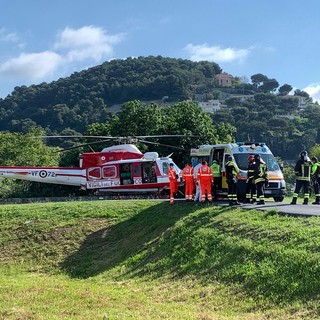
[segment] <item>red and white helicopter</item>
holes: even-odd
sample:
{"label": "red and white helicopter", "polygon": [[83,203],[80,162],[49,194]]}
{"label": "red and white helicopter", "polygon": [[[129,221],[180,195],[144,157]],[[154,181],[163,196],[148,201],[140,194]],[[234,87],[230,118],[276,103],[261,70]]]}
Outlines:
{"label": "red and white helicopter", "polygon": [[[7,178],[25,180],[44,183],[77,186],[84,190],[96,190],[100,192],[127,193],[160,193],[165,190],[169,189],[168,169],[172,162],[178,174],[182,171],[173,161],[170,156],[160,157],[157,152],[150,152],[142,153],[133,143],[110,146],[105,148],[100,152],[89,152],[80,154],[79,167],[62,167],[0,166],[0,178]],[[160,136],[137,136],[133,139],[140,142],[166,146],[182,150],[183,148],[176,147],[143,140],[141,138],[154,137]],[[115,137],[95,136],[95,138],[105,139],[104,141]],[[70,138],[70,136],[50,136],[57,138]],[[92,136],[78,136],[82,138],[92,138]],[[168,135],[167,137],[177,137],[177,135]],[[77,148],[73,147],[68,149]]]}

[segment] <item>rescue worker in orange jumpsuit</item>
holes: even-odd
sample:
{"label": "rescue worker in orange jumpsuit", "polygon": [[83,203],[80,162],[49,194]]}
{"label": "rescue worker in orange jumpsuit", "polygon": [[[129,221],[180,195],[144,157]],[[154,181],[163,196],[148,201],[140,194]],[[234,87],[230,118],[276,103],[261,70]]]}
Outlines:
{"label": "rescue worker in orange jumpsuit", "polygon": [[174,168],[174,164],[172,163],[170,163],[170,167],[168,171],[168,174],[170,186],[170,205],[173,205],[174,203],[174,196],[178,191],[178,176],[176,171]]}
{"label": "rescue worker in orange jumpsuit", "polygon": [[194,170],[190,163],[187,163],[183,169],[182,172],[182,180],[185,184],[185,200],[188,201],[192,201],[194,190]]}
{"label": "rescue worker in orange jumpsuit", "polygon": [[200,183],[201,189],[201,202],[205,202],[206,198],[206,194],[207,192],[207,197],[209,202],[212,202],[211,186],[213,182],[213,176],[211,168],[208,166],[206,161],[203,161],[201,166],[198,170],[197,175],[197,179]]}

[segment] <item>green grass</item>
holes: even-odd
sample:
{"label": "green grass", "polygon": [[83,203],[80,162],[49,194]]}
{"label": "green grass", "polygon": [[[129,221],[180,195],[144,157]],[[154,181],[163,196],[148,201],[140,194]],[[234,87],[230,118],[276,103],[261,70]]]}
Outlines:
{"label": "green grass", "polygon": [[224,206],[212,206],[190,203],[180,203],[169,207],[168,202],[154,201],[97,201],[0,206],[0,319],[197,319],[318,319],[320,284],[320,219],[316,217],[304,218],[295,218],[278,215],[276,211],[264,212]]}

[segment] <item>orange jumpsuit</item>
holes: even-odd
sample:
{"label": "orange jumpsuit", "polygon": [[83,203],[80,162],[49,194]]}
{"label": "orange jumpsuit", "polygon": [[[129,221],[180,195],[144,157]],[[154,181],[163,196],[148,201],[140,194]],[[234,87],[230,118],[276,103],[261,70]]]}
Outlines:
{"label": "orange jumpsuit", "polygon": [[185,183],[185,198],[187,201],[191,201],[193,197],[194,189],[194,179],[193,174],[194,176],[194,171],[193,167],[187,164],[183,169],[182,172],[182,181],[186,182]]}
{"label": "orange jumpsuit", "polygon": [[170,203],[171,205],[174,204],[174,194],[178,192],[178,185],[177,174],[174,168],[172,167],[170,167],[168,171],[168,175],[170,184]]}
{"label": "orange jumpsuit", "polygon": [[201,201],[204,202],[205,202],[206,197],[206,193],[207,193],[207,197],[209,202],[212,202],[211,186],[213,182],[213,176],[211,168],[208,165],[204,164],[206,165],[202,165],[198,170],[197,176],[197,180],[200,181],[201,191]]}

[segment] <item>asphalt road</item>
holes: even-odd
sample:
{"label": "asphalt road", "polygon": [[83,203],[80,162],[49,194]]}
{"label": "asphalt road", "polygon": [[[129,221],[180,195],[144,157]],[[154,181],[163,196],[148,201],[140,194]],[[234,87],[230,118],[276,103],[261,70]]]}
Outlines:
{"label": "asphalt road", "polygon": [[320,205],[311,205],[313,204],[305,205],[299,204],[299,203],[295,205],[290,205],[290,203],[286,202],[280,202],[266,201],[264,205],[246,204],[242,204],[241,207],[244,208],[248,209],[267,210],[276,210],[281,214],[283,214],[295,216],[320,216]]}
{"label": "asphalt road", "polygon": [[[303,199],[299,199],[298,200],[298,204],[292,205],[288,202],[277,202],[265,200],[265,205],[247,204],[242,204],[238,206],[238,205],[233,208],[242,207],[240,208],[251,210],[251,209],[268,211],[269,210],[276,210],[280,214],[294,216],[302,216],[306,217],[311,216],[320,216],[320,205],[312,205],[311,203],[308,205],[303,205],[302,203]],[[219,200],[213,202],[213,205],[229,206],[228,202]],[[175,200],[178,202],[185,200],[183,199]],[[203,205],[211,205],[207,203]],[[300,200],[300,204],[299,201]]]}
{"label": "asphalt road", "polygon": [[[302,205],[303,199],[298,198],[298,205],[290,205],[289,202],[278,202],[270,201],[266,200],[265,205],[247,204],[241,204],[241,206],[234,206],[236,207],[240,207],[244,209],[269,210],[275,210],[281,214],[289,215],[294,216],[320,216],[320,205]],[[48,202],[50,201],[57,202],[75,200],[91,201],[94,200],[116,200],[107,196],[106,197],[100,196],[95,197],[89,196],[91,197],[78,197],[71,199],[70,197],[60,198],[37,198],[15,199],[6,199],[0,203],[0,204],[25,203],[31,203]],[[228,206],[228,202],[219,200],[213,202],[213,205],[221,205]],[[178,204],[185,201],[184,199],[175,199],[175,202]],[[151,200],[164,201],[170,201],[163,199],[153,199]],[[209,205],[207,202],[205,205]]]}

